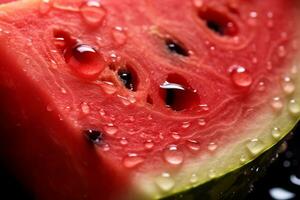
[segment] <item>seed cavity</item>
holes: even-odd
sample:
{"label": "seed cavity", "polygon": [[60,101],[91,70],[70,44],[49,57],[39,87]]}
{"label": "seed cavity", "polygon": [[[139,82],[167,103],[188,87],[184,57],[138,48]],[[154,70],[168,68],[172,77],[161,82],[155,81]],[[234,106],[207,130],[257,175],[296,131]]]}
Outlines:
{"label": "seed cavity", "polygon": [[126,68],[122,68],[118,70],[118,76],[121,81],[123,84],[128,90],[135,91],[137,90],[139,80],[138,82],[138,79],[137,74],[133,68],[129,66],[124,67]]}
{"label": "seed cavity", "polygon": [[85,130],[84,133],[89,141],[94,144],[99,144],[103,139],[103,135],[99,130],[89,129],[87,130]]}
{"label": "seed cavity", "polygon": [[177,41],[169,38],[165,40],[165,43],[168,49],[171,53],[175,53],[179,55],[187,57],[188,55],[189,57],[189,53],[187,49],[181,44]]}
{"label": "seed cavity", "polygon": [[183,77],[177,74],[170,74],[167,78],[165,82],[160,85],[160,94],[165,103],[166,106],[174,110],[175,111],[181,111],[195,107],[199,104],[199,96],[196,91],[196,90],[192,89],[187,82]]}
{"label": "seed cavity", "polygon": [[205,22],[206,25],[208,29],[209,29],[220,36],[234,36],[238,34],[238,28],[235,22],[222,12],[204,6],[199,9],[198,12],[198,17]]}

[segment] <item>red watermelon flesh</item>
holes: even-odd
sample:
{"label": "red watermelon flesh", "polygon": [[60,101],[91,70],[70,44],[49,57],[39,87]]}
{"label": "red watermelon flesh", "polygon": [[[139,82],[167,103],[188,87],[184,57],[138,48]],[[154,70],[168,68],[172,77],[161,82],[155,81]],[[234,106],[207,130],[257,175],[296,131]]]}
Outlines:
{"label": "red watermelon flesh", "polygon": [[157,199],[187,190],[240,167],[252,160],[283,138],[297,122],[300,111],[300,100],[298,65],[298,13],[300,8],[297,1],[272,0],[182,1],[176,0],[154,1],[110,0],[94,1],[66,0],[49,1],[27,0],[0,5],[0,45],[2,57],[0,68],[1,118],[1,155],[22,180],[36,195],[38,199]]}

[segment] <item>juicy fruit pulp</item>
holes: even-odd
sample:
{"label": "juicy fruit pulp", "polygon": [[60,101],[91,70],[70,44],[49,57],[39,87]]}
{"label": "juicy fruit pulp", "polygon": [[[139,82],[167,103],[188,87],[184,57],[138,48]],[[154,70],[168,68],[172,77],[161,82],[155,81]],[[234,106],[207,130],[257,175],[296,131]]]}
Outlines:
{"label": "juicy fruit pulp", "polygon": [[[297,51],[298,46],[297,13],[300,8],[297,1],[272,0],[260,1],[229,0],[215,1],[179,1],[175,0],[157,1],[108,0],[96,1],[65,0],[49,1],[27,0],[2,5],[0,14],[1,52],[3,59],[0,66],[1,118],[1,140],[3,144],[0,149],[3,156],[21,178],[35,193],[39,199],[156,199],[173,195],[202,185],[242,166],[254,159],[283,138],[297,122],[300,112],[299,79]],[[215,195],[210,191],[206,191],[209,198]],[[16,153],[15,148],[23,150]],[[224,185],[223,190],[229,189]]]}

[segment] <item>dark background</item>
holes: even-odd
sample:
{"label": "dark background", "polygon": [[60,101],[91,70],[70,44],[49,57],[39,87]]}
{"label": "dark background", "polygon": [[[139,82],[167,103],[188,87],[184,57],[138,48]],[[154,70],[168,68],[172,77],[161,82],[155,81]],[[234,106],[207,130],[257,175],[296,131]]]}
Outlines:
{"label": "dark background", "polygon": [[[254,184],[252,188],[252,192],[248,196],[247,200],[300,200],[300,126],[295,130],[292,138],[287,141],[287,149],[284,153],[280,154],[279,158],[268,168],[267,173],[264,177]],[[32,195],[27,191],[24,188],[17,180],[0,162],[0,200],[33,200]],[[272,189],[279,190],[283,191],[283,194],[288,194],[285,196],[289,196],[292,198],[288,198],[283,195],[271,195],[270,192]],[[299,181],[296,184],[291,181],[291,176],[295,177],[299,177]]]}

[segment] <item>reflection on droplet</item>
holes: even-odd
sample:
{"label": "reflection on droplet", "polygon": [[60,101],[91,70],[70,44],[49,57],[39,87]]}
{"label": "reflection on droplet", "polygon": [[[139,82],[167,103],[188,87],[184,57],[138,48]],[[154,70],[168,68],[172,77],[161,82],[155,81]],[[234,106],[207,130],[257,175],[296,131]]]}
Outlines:
{"label": "reflection on droplet", "polygon": [[295,197],[296,195],[293,193],[285,189],[277,187],[270,189],[269,192],[270,196],[275,200],[289,200]]}
{"label": "reflection on droplet", "polygon": [[163,172],[160,176],[156,177],[155,182],[156,184],[159,188],[160,189],[164,192],[168,192],[173,189],[173,188],[175,185],[175,181],[174,181],[169,173]]}
{"label": "reflection on droplet", "polygon": [[183,163],[184,159],[184,155],[182,151],[178,149],[176,145],[170,145],[169,147],[164,150],[163,154],[164,158],[166,161],[167,162],[172,165],[179,165]]}
{"label": "reflection on droplet", "polygon": [[290,177],[290,181],[294,184],[298,186],[300,186],[300,177],[299,179],[296,175],[292,174]]}
{"label": "reflection on droplet", "polygon": [[138,154],[134,153],[129,153],[123,160],[123,165],[127,168],[133,168],[144,162],[144,158],[140,157]]}
{"label": "reflection on droplet", "polygon": [[105,17],[107,12],[106,12],[105,8],[101,5],[99,1],[95,0],[89,0],[82,4],[82,5],[80,8],[80,12],[83,19],[86,24],[93,26],[100,26],[103,21]]}

